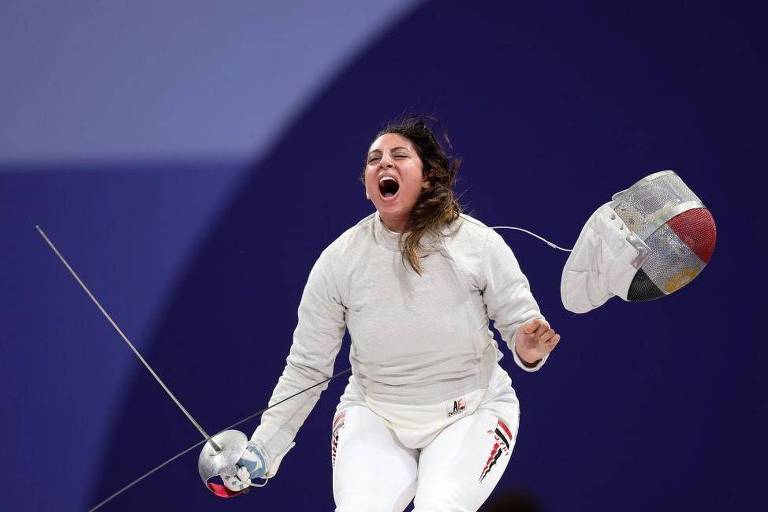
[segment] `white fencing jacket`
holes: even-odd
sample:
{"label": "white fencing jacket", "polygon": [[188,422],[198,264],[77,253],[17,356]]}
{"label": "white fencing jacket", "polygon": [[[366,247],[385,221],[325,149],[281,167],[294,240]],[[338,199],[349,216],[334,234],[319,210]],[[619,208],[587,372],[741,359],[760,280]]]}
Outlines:
{"label": "white fencing jacket", "polygon": [[[413,405],[428,405],[486,388],[501,355],[489,327],[490,319],[513,353],[516,363],[527,372],[541,368],[544,359],[534,368],[526,367],[514,351],[514,335],[521,324],[535,317],[543,317],[514,255],[500,235],[477,220],[463,214],[437,237],[424,236],[421,243],[426,249],[422,262],[422,273],[418,276],[403,259],[399,247],[399,235],[388,230],[375,212],[345,232],[324,250],[311,270],[298,310],[298,321],[285,368],[272,394],[270,405],[331,376],[345,330],[349,330],[351,340],[350,359],[355,382],[366,396],[377,403]],[[271,462],[269,476],[273,474],[327,383],[266,411],[252,438]]]}

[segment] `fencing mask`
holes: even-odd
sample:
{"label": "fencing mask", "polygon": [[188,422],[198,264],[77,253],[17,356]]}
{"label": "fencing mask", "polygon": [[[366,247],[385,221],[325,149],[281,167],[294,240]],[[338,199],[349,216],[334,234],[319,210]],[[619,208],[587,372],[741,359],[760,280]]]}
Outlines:
{"label": "fencing mask", "polygon": [[694,279],[709,261],[714,249],[716,238],[715,222],[710,212],[675,172],[668,170],[649,175],[625,190],[614,195],[611,201],[598,208],[587,221],[565,265],[561,280],[561,299],[566,309],[575,313],[584,313],[600,306],[615,295],[626,301],[643,301],[657,299],[676,291]]}

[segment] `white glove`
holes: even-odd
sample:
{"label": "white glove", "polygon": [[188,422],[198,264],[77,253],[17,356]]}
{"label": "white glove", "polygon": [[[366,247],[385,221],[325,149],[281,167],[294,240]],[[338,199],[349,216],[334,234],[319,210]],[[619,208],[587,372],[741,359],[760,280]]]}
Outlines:
{"label": "white glove", "polygon": [[226,487],[232,491],[241,491],[251,486],[253,480],[260,479],[266,479],[267,467],[266,458],[263,452],[253,441],[249,441],[245,450],[236,464],[231,474],[221,474],[220,476]]}

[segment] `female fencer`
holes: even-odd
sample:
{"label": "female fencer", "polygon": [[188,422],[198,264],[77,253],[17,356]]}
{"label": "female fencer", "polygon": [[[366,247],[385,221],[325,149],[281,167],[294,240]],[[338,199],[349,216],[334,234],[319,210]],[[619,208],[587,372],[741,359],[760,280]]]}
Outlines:
{"label": "female fencer", "polygon": [[[453,190],[460,162],[449,157],[423,119],[408,119],[390,124],[378,134],[369,147],[362,176],[366,195],[377,210],[346,231],[323,251],[310,272],[298,310],[298,321],[285,368],[270,399],[271,405],[330,376],[346,329],[350,333],[352,373],[331,425],[331,454],[334,498],[338,512],[401,511],[414,499],[414,511],[476,511],[492,492],[508,463],[518,432],[519,404],[508,373],[498,364],[502,354],[488,326],[492,319],[516,362],[525,371],[538,371],[561,339],[543,317],[511,249],[495,231],[462,212]],[[254,479],[274,477],[297,432],[318,400],[324,384],[266,411],[233,475],[221,476],[229,490],[241,491]]]}

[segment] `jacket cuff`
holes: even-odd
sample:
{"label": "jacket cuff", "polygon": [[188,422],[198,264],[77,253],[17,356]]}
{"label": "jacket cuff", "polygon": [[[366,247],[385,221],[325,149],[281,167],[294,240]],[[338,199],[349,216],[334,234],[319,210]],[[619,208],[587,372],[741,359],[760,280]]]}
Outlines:
{"label": "jacket cuff", "polygon": [[548,354],[538,361],[533,365],[531,365],[522,360],[518,354],[516,348],[516,346],[513,342],[512,349],[513,357],[516,364],[522,369],[527,372],[535,372],[539,370],[545,363],[549,356]]}

